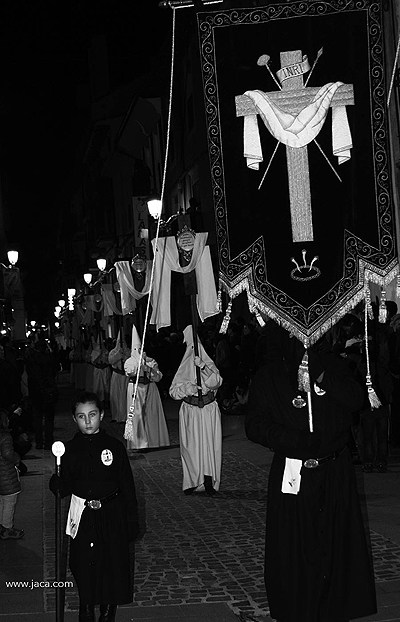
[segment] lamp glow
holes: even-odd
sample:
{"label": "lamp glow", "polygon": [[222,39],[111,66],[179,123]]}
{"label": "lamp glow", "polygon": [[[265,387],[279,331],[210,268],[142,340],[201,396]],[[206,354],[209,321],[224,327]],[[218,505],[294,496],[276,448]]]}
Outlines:
{"label": "lamp glow", "polygon": [[91,285],[90,284],[92,280],[92,276],[94,276],[90,273],[85,273],[83,276],[84,280],[87,285]]}
{"label": "lamp glow", "polygon": [[98,269],[102,272],[104,272],[106,267],[106,259],[102,258],[98,258],[100,259],[97,259],[97,263]]}
{"label": "lamp glow", "polygon": [[62,308],[64,307],[66,303],[65,300],[61,299],[59,300],[58,301],[58,305]]}
{"label": "lamp glow", "polygon": [[61,306],[57,306],[56,305],[55,310],[59,315],[61,311]]}
{"label": "lamp glow", "polygon": [[10,250],[7,254],[10,265],[13,266],[18,262],[18,258],[19,254],[18,251]]}
{"label": "lamp glow", "polygon": [[68,296],[68,306],[69,310],[73,310],[74,308],[73,299],[76,293],[76,289],[72,288],[70,288],[67,290]]}
{"label": "lamp glow", "polygon": [[161,200],[157,199],[152,199],[147,202],[148,210],[150,214],[153,218],[157,220],[160,216],[162,211],[162,204]]}

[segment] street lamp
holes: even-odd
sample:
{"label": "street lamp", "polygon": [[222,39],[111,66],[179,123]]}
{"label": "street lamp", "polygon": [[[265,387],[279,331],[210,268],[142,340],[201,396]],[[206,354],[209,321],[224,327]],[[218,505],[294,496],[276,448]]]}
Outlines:
{"label": "street lamp", "polygon": [[18,261],[18,257],[19,255],[18,251],[12,250],[11,250],[7,252],[7,254],[8,260],[10,264],[10,267],[14,266]]}
{"label": "street lamp", "polygon": [[150,214],[155,220],[159,220],[162,210],[162,203],[160,199],[154,198],[150,198],[147,202],[148,210]]}
{"label": "street lamp", "polygon": [[70,288],[67,290],[68,296],[68,306],[69,310],[74,310],[74,308],[73,299],[76,293],[76,289],[72,288]]}

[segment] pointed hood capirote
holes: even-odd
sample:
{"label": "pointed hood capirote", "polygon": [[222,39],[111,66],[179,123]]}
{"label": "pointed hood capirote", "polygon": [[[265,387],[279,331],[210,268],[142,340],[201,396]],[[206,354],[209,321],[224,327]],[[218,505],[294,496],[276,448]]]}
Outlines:
{"label": "pointed hood capirote", "polygon": [[132,328],[131,351],[131,356],[125,361],[124,366],[125,372],[127,375],[132,374],[137,372],[139,366],[141,346],[141,341],[135,325],[133,323]]}
{"label": "pointed hood capirote", "polygon": [[[188,325],[183,331],[184,341],[187,347],[179,367],[174,378],[173,383],[184,383],[188,382],[197,383],[196,372],[196,367],[194,361],[194,357],[193,332],[192,325]],[[205,350],[198,337],[198,350],[200,359],[208,366],[214,370],[215,366],[214,363]]]}

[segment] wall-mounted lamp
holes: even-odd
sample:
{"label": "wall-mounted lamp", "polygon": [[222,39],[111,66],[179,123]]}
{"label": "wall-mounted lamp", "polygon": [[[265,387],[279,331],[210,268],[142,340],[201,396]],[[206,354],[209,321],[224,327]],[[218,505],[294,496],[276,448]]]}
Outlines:
{"label": "wall-mounted lamp", "polygon": [[148,210],[151,216],[156,220],[160,218],[162,210],[162,203],[160,199],[159,198],[155,198],[151,197],[153,198],[149,198],[147,202]]}
{"label": "wall-mounted lamp", "polygon": [[85,273],[83,276],[84,280],[87,285],[90,285],[92,281],[93,275],[90,273]]}
{"label": "wall-mounted lamp", "polygon": [[98,269],[102,272],[104,272],[106,267],[106,259],[100,258],[98,260],[97,258],[97,263]]}
{"label": "wall-mounted lamp", "polygon": [[72,288],[70,288],[67,290],[68,296],[68,306],[69,310],[74,310],[74,306],[73,299],[76,293],[76,289]]}
{"label": "wall-mounted lamp", "polygon": [[61,308],[62,310],[66,304],[65,300],[64,299],[60,299],[59,301],[58,299],[58,304]]}
{"label": "wall-mounted lamp", "polygon": [[7,252],[8,262],[9,260],[9,264],[7,267],[4,263],[0,262],[0,266],[6,270],[18,270],[18,268],[14,265],[17,263],[19,254],[18,251],[14,251],[12,250]]}
{"label": "wall-mounted lamp", "polygon": [[8,260],[10,264],[10,267],[15,265],[18,261],[19,254],[18,251],[12,250],[11,250],[7,252],[7,254]]}
{"label": "wall-mounted lamp", "polygon": [[10,263],[10,266],[15,266],[18,260],[18,251],[8,251],[7,256]]}

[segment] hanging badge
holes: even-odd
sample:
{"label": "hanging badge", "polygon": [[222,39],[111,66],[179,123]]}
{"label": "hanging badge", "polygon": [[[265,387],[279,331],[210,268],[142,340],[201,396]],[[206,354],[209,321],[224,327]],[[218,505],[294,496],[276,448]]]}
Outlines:
{"label": "hanging badge", "polygon": [[322,396],[326,394],[326,391],[321,388],[315,383],[314,384],[314,390],[317,396]]}
{"label": "hanging badge", "polygon": [[113,455],[110,449],[104,449],[101,454],[101,459],[102,463],[106,466],[110,466],[112,464],[113,460]]}
{"label": "hanging badge", "polygon": [[306,405],[306,401],[302,398],[303,397],[299,395],[293,399],[292,402],[292,403],[294,407],[299,409],[305,407]]}

